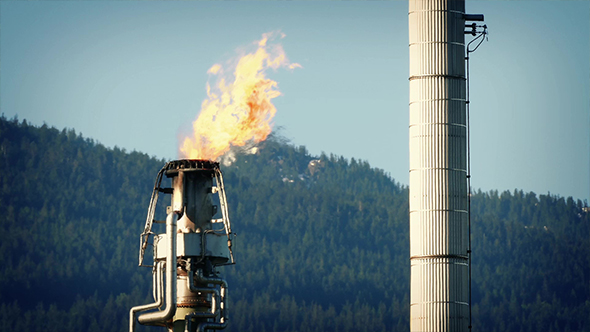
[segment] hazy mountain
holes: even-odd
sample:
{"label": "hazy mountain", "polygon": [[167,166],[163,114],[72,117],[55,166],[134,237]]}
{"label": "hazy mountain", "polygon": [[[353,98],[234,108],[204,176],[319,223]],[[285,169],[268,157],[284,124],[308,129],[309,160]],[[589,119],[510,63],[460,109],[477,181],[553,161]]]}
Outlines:
{"label": "hazy mountain", "polygon": [[[261,145],[257,154],[239,156],[233,164],[223,168],[233,230],[239,234],[234,245],[237,265],[219,268],[229,283],[230,331],[408,331],[409,323],[408,189],[366,162],[332,155],[310,156],[304,147],[295,147],[276,137]],[[151,270],[137,267],[138,237],[144,224],[149,198],[157,172],[165,163],[142,153],[107,148],[70,130],[30,126],[25,122],[0,118],[0,286],[0,331],[126,331],[129,307],[151,302]],[[590,216],[587,203],[563,197],[516,192],[476,192],[472,198],[473,280],[473,331],[590,331]]]}

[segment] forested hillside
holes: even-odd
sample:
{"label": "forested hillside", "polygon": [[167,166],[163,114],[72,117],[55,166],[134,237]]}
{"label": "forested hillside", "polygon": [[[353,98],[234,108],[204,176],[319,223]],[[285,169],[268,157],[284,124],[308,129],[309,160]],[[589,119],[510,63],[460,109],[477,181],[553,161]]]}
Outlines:
{"label": "forested hillside", "polygon": [[[223,168],[233,229],[238,235],[233,246],[237,264],[219,269],[229,282],[230,331],[408,331],[409,323],[408,189],[366,162],[330,155],[310,156],[304,147],[295,147],[275,137],[260,146],[258,154],[239,156],[234,164]],[[151,270],[137,267],[138,234],[142,231],[154,177],[165,162],[142,153],[107,148],[70,130],[30,126],[24,121],[0,119],[0,269],[0,331],[126,331],[129,308],[135,305],[151,302]],[[563,197],[518,192],[476,192],[472,198],[473,278],[473,331],[590,331],[590,219],[586,203]],[[156,327],[139,330],[158,331]]]}

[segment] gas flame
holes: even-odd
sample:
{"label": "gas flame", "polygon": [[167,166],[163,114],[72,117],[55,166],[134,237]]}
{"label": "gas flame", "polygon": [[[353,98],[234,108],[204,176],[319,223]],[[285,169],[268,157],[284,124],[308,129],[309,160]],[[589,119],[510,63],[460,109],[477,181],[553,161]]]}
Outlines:
{"label": "gas flame", "polygon": [[229,72],[233,70],[233,75],[223,75],[228,71],[220,64],[215,64],[208,70],[208,74],[217,77],[217,83],[213,87],[207,82],[207,97],[202,103],[198,118],[193,123],[193,130],[192,137],[186,137],[180,145],[180,155],[184,158],[217,160],[233,147],[241,147],[249,143],[257,143],[266,139],[272,130],[271,121],[277,111],[271,100],[282,94],[277,88],[277,82],[265,77],[265,72],[268,68],[277,69],[282,66],[291,69],[302,67],[296,63],[289,63],[281,44],[270,44],[277,37],[284,38],[285,34],[277,32],[263,34],[261,40],[255,42],[257,50],[247,54],[238,59],[234,66],[230,66]]}

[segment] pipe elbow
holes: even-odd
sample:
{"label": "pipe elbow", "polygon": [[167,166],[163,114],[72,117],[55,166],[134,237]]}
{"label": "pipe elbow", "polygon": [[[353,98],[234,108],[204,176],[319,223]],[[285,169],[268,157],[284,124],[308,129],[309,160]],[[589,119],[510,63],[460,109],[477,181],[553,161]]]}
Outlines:
{"label": "pipe elbow", "polygon": [[159,322],[170,320],[174,315],[176,311],[176,303],[169,303],[164,310],[155,312],[151,312],[143,314],[138,317],[138,321],[140,324],[147,325],[153,324]]}
{"label": "pipe elbow", "polygon": [[168,243],[169,245],[166,260],[166,289],[165,293],[166,301],[166,307],[161,311],[150,312],[137,317],[140,324],[149,325],[164,322],[170,320],[176,312],[176,282],[177,276],[176,237],[176,224],[174,220],[175,213],[171,213],[167,215],[166,224],[166,235],[168,238]]}

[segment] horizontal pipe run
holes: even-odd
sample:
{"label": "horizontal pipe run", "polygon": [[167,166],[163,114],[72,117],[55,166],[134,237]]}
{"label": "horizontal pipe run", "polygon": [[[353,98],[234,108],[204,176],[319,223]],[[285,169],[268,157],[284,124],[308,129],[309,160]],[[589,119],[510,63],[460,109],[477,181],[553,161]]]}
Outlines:
{"label": "horizontal pipe run", "polygon": [[192,292],[211,293],[215,296],[212,302],[213,303],[211,307],[211,312],[208,313],[197,313],[196,317],[197,316],[201,316],[201,314],[204,316],[207,315],[211,315],[211,317],[215,317],[217,315],[215,301],[216,303],[216,298],[220,296],[219,292],[217,289],[213,288],[208,288],[204,287],[200,288],[195,286],[194,281],[194,275],[195,277],[194,271],[190,270],[189,272],[188,270],[188,276],[189,290]]}
{"label": "horizontal pipe run", "polygon": [[215,284],[220,285],[220,315],[221,315],[219,323],[211,322],[204,322],[199,324],[197,328],[197,332],[203,332],[207,329],[214,329],[218,330],[223,329],[227,326],[228,322],[227,313],[227,290],[228,286],[226,281],[224,279],[215,277],[207,277],[203,276],[202,270],[197,270],[196,278],[199,283],[210,284]]}
{"label": "horizontal pipe run", "polygon": [[194,283],[194,277],[195,275],[193,270],[188,270],[188,284],[190,292],[213,293],[210,312],[191,312],[185,316],[185,332],[190,332],[192,329],[192,317],[207,318],[215,318],[218,314],[216,309],[217,305],[217,299],[220,295],[219,291],[215,288],[198,288]]}

